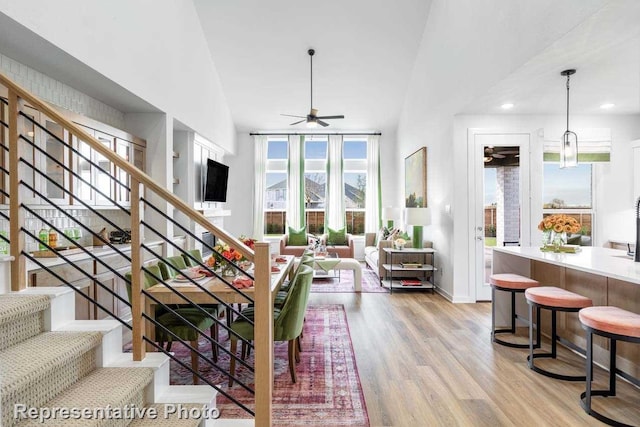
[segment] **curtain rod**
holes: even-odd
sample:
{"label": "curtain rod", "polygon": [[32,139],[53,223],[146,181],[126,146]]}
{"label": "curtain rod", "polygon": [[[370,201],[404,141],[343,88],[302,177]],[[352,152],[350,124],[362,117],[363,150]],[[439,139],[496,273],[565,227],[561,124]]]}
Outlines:
{"label": "curtain rod", "polygon": [[252,132],[248,134],[251,136],[287,136],[292,135],[315,136],[341,135],[352,136],[360,136],[377,135],[381,135],[381,132],[347,132],[325,133],[313,133],[309,132],[305,133],[299,132]]}

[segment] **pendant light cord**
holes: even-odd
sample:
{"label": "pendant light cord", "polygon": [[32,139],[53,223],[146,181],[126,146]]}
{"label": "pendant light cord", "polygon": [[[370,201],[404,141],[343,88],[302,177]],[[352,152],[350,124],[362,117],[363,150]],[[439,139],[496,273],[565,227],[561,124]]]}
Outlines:
{"label": "pendant light cord", "polygon": [[568,132],[569,130],[569,100],[570,80],[570,74],[567,74],[567,80],[566,84],[567,92],[567,103],[566,101],[567,109],[567,115],[566,113],[567,119],[567,123],[566,128]]}

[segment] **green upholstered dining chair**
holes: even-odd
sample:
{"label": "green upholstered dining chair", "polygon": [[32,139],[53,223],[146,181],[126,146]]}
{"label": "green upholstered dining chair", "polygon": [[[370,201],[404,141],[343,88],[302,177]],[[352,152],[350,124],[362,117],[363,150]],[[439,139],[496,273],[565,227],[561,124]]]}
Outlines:
{"label": "green upholstered dining chair", "polygon": [[[313,269],[307,265],[302,265],[292,286],[290,297],[286,299],[282,308],[274,308],[274,341],[288,341],[288,353],[289,365],[292,382],[296,383],[295,363],[299,360],[298,347],[295,342],[302,332],[304,317],[307,307],[313,274]],[[252,324],[242,318],[240,318],[231,323],[230,328],[236,334],[247,340],[254,340],[254,329]],[[232,386],[235,372],[235,358],[232,357],[230,363],[230,373],[229,386]],[[231,348],[231,353],[236,354],[238,337],[230,332]],[[248,318],[253,319],[253,306],[241,312]]]}
{"label": "green upholstered dining chair", "polygon": [[[170,331],[182,340],[190,342],[190,346],[197,349],[200,332],[209,329],[213,339],[218,341],[218,331],[217,324],[213,319],[194,307],[178,306],[174,311],[199,329],[196,330],[175,314],[164,310],[160,306],[156,311],[154,316],[157,322]],[[159,266],[154,265],[145,267],[149,272],[145,271],[143,285],[145,289],[155,285],[159,282],[157,278],[162,277],[161,270]],[[166,342],[166,350],[170,351],[173,339],[173,336],[160,327],[156,327],[156,340],[162,348]],[[192,369],[198,373],[199,357],[195,352],[191,352],[191,359]],[[131,302],[131,272],[127,272],[125,275],[127,282],[126,286],[129,299]],[[217,346],[212,343],[212,353],[214,361],[217,361]],[[194,384],[198,384],[198,377],[194,373],[193,378]],[[213,315],[217,315],[217,310],[213,314],[210,309],[206,310]]]}
{"label": "green upholstered dining chair", "polygon": [[[183,257],[187,267],[197,267],[204,263],[202,255],[200,250],[198,249],[191,249],[193,250],[188,250],[187,253],[191,256],[187,256],[187,254],[182,254],[181,256]],[[194,261],[191,257],[195,258],[198,262]]]}
{"label": "green upholstered dining chair", "polygon": [[303,255],[295,271],[292,279],[281,286],[281,288],[278,292],[274,300],[274,307],[281,308],[289,294],[290,289],[295,280],[300,269],[304,265],[313,267],[314,263],[314,259],[313,256]]}
{"label": "green upholstered dining chair", "polygon": [[[177,270],[187,269],[187,265],[182,255],[178,255],[165,258],[163,261],[159,262],[159,266],[164,279],[172,279],[179,274]],[[171,266],[176,267],[171,269]]]}

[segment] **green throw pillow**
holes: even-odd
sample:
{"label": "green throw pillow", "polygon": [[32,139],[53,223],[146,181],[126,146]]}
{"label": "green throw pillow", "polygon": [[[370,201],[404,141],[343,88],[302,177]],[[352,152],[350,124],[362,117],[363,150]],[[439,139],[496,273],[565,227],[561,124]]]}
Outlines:
{"label": "green throw pillow", "polygon": [[308,241],[306,233],[306,226],[298,230],[293,229],[292,227],[288,227],[288,246],[308,246]]}
{"label": "green throw pillow", "polygon": [[327,245],[339,246],[347,244],[346,231],[344,227],[338,230],[334,230],[329,227],[327,227],[328,234],[327,239]]}

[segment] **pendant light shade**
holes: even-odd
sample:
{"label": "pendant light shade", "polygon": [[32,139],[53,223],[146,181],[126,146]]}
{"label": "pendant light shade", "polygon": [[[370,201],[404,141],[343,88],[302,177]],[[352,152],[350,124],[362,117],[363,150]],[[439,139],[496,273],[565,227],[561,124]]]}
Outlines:
{"label": "pendant light shade", "polygon": [[562,139],[560,149],[560,168],[575,167],[578,165],[578,139],[576,133],[569,130],[569,102],[570,80],[570,76],[576,73],[576,69],[569,69],[561,72],[561,75],[567,77],[566,87],[567,93],[567,127]]}

